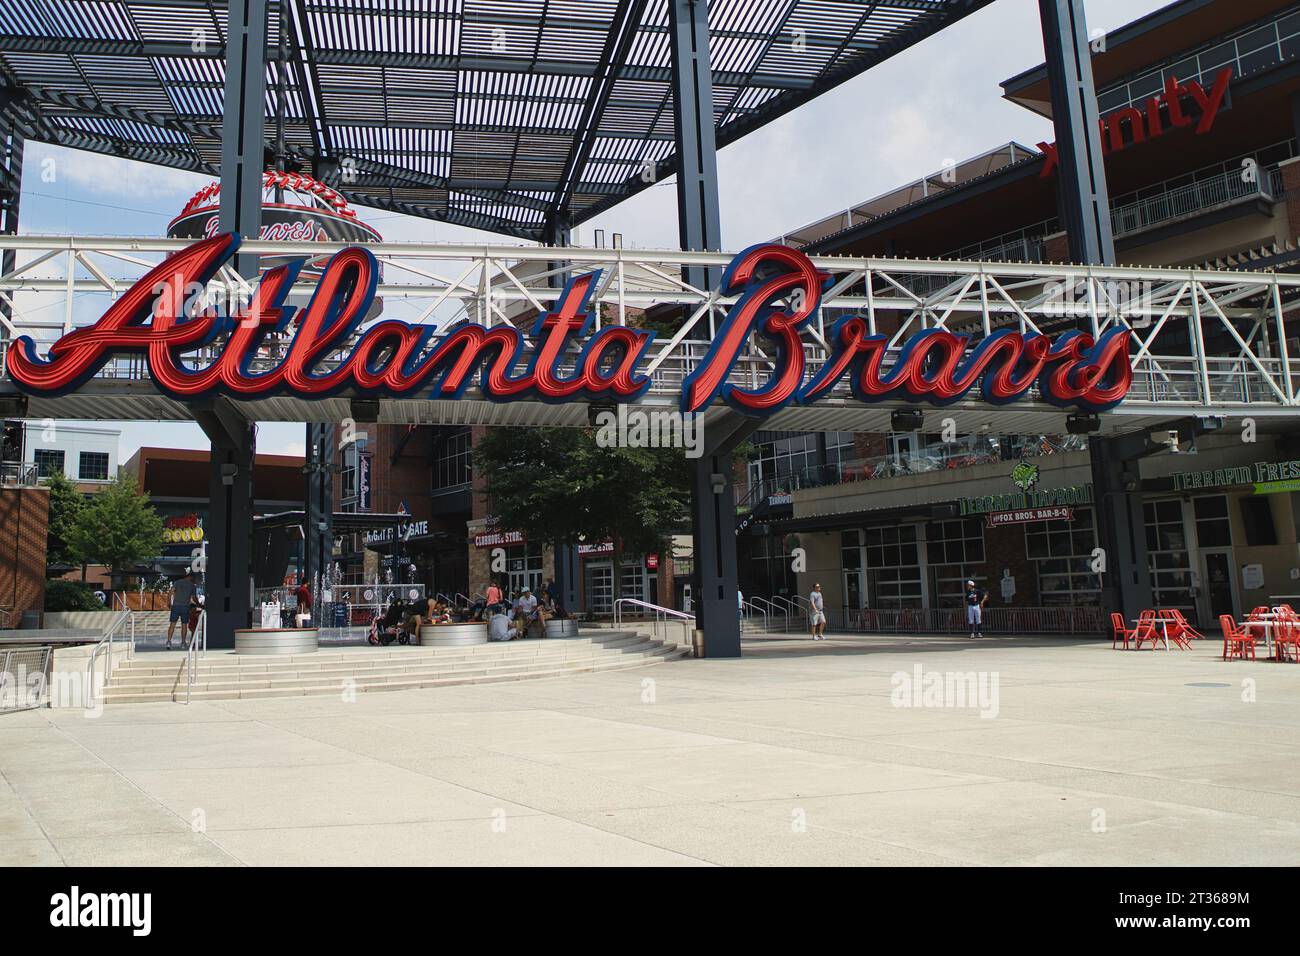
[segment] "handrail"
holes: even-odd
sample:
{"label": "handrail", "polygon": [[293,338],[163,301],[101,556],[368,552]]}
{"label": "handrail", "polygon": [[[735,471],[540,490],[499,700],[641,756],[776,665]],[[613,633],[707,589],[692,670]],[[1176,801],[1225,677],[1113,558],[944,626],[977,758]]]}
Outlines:
{"label": "handrail", "polygon": [[86,703],[87,709],[94,704],[95,685],[93,677],[96,660],[107,644],[108,660],[105,671],[104,687],[108,687],[111,682],[112,664],[112,653],[115,636],[120,629],[129,623],[130,631],[130,647],[134,647],[135,632],[134,627],[134,614],[130,608],[125,608],[104,634],[101,639],[92,649],[87,666],[87,680]]}
{"label": "handrail", "polygon": [[758,602],[768,605],[769,609],[774,610],[771,602],[760,597],[752,597],[744,600],[744,604],[752,607],[764,616],[763,628],[764,632],[770,631],[771,619],[773,615],[769,615],[769,611],[759,606]]}
{"label": "handrail", "polygon": [[784,608],[786,620],[786,630],[789,631],[792,619],[798,609],[797,605],[787,597],[782,595],[774,595],[769,599],[773,606]]}
{"label": "handrail", "polygon": [[197,661],[197,657],[206,653],[206,610],[202,610],[200,614],[196,629],[186,648],[186,706],[190,703]]}
{"label": "handrail", "polygon": [[[614,604],[614,627],[620,627],[622,622],[622,605],[626,604],[651,610],[655,613],[654,626],[654,632],[657,637],[662,626],[665,636],[668,623],[670,618],[683,625],[685,631],[689,632],[694,626],[695,616],[684,612],[632,598],[618,598]],[[687,641],[688,646],[692,643]]]}

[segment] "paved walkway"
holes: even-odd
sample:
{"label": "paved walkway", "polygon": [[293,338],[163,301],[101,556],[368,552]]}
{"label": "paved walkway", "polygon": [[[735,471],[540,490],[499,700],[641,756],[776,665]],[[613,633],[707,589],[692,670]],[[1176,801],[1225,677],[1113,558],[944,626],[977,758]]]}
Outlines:
{"label": "paved walkway", "polygon": [[[770,637],[749,642],[742,661],[682,661],[626,672],[542,681],[359,695],[355,704],[332,698],[116,706],[94,720],[73,711],[0,715],[0,864],[1061,864],[1294,864],[1300,860],[1300,665],[1220,663],[1214,641],[1187,652],[1113,652],[1104,644],[1060,640],[835,638],[819,644]],[[950,672],[985,680],[975,707],[898,705],[958,703],[954,683],[946,700],[930,683]]]}

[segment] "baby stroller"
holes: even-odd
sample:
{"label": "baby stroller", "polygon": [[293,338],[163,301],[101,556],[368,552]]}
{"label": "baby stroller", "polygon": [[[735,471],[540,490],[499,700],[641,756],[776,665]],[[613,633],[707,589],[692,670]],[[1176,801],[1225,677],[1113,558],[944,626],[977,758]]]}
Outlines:
{"label": "baby stroller", "polygon": [[414,608],[407,607],[395,599],[382,615],[375,615],[367,635],[368,642],[373,646],[389,646],[395,641],[402,646],[412,643],[414,636],[408,628],[408,624],[415,612]]}

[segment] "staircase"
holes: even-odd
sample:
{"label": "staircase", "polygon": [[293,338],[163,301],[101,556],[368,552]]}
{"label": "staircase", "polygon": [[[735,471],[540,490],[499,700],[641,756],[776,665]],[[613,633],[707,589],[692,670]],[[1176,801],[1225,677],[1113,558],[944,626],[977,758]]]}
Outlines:
{"label": "staircase", "polygon": [[[251,699],[311,695],[338,695],[350,687],[359,692],[423,688],[541,678],[639,667],[689,656],[689,648],[624,630],[599,630],[573,638],[517,641],[464,647],[347,647],[294,656],[237,656],[231,651],[210,651],[197,662],[192,700]],[[185,654],[141,653],[116,669],[104,694],[106,703],[180,701],[186,698]]]}

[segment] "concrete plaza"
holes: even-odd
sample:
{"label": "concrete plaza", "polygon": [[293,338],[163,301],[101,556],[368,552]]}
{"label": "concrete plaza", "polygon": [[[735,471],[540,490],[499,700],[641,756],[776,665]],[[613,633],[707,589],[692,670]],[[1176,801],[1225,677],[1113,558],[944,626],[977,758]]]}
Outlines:
{"label": "concrete plaza", "polygon": [[[1219,642],[1198,643],[1191,651],[1113,652],[1106,643],[1054,639],[834,637],[823,643],[776,638],[748,641],[741,661],[687,660],[621,672],[511,683],[330,697],[111,706],[96,719],[77,711],[33,711],[0,717],[0,864],[19,864],[376,864],[1217,865],[1294,864],[1300,860],[1300,666],[1218,661]],[[898,706],[957,703],[906,686],[920,676],[972,672],[997,694],[981,706]]]}

